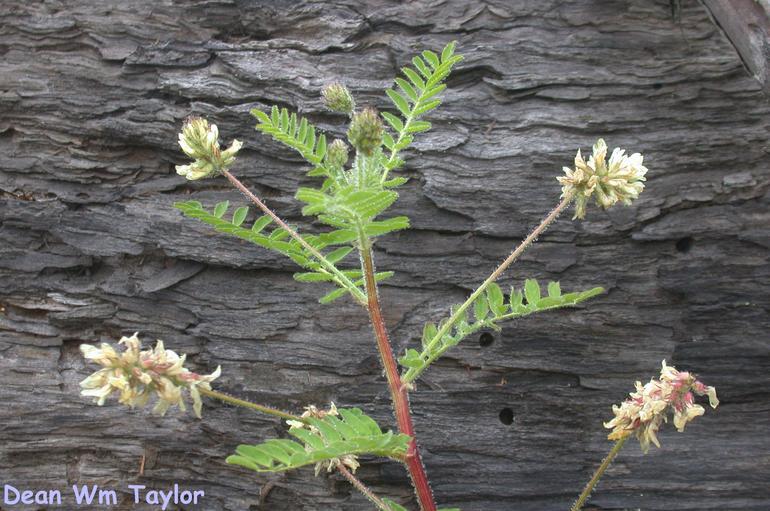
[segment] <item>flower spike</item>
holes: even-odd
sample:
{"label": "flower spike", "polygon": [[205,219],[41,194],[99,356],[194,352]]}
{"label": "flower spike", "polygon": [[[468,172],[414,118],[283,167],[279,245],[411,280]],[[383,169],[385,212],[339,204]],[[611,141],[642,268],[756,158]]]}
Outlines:
{"label": "flower spike", "polygon": [[192,399],[195,416],[201,418],[202,402],[199,389],[211,390],[210,383],[221,375],[220,366],[211,375],[201,375],[190,371],[184,367],[186,355],[179,355],[174,351],[165,349],[163,341],[158,340],[155,349],[141,351],[141,343],[136,333],[130,337],[124,337],[118,342],[126,347],[120,355],[111,345],[104,343],[99,347],[83,343],[79,349],[86,359],[104,367],[80,382],[82,395],[94,398],[95,403],[101,407],[113,392],[119,392],[119,402],[132,408],[146,405],[153,393],[157,395],[158,401],[153,410],[163,416],[171,406],[178,405],[183,412],[185,408],[182,391],[186,389]]}
{"label": "flower spike", "polygon": [[220,149],[218,128],[215,124],[211,124],[205,119],[198,117],[192,117],[187,119],[179,136],[179,144],[185,154],[194,160],[191,164],[176,166],[176,172],[190,180],[195,180],[205,178],[227,169],[235,160],[235,156],[243,145],[240,141],[234,140],[228,148],[224,151]]}
{"label": "flower spike", "polygon": [[637,381],[635,392],[631,393],[629,398],[619,406],[612,406],[615,417],[603,425],[612,431],[607,438],[611,440],[620,440],[635,433],[644,454],[648,452],[651,442],[660,448],[657,434],[663,422],[667,422],[668,413],[673,412],[674,425],[679,432],[683,432],[686,424],[705,412],[703,407],[694,403],[694,395],[708,396],[711,407],[716,408],[719,403],[714,387],[704,385],[691,373],[677,370],[672,366],[667,366],[664,359],[659,380],[652,379],[644,385]]}
{"label": "flower spike", "polygon": [[644,188],[645,175],[648,169],[643,165],[643,156],[637,152],[629,156],[625,155],[625,150],[618,148],[614,149],[608,162],[606,162],[607,146],[603,139],[599,139],[594,145],[592,154],[586,163],[579,149],[574,160],[575,168],[563,167],[565,175],[556,178],[562,186],[562,197],[574,195],[576,203],[576,209],[573,219],[581,219],[585,217],[585,207],[592,196],[596,203],[606,210],[618,202],[628,205],[637,198]]}

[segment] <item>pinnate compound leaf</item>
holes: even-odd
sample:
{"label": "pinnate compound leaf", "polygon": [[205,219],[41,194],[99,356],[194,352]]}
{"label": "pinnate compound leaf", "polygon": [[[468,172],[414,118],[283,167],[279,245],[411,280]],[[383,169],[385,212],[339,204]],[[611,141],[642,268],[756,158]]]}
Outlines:
{"label": "pinnate compound leaf", "polygon": [[[485,292],[473,302],[473,321],[466,314],[459,315],[455,323],[439,339],[440,324],[438,329],[432,322],[425,325],[422,341],[422,351],[411,349],[398,361],[407,369],[403,377],[405,382],[411,382],[446,351],[466,337],[485,328],[500,330],[499,323],[506,320],[548,310],[576,305],[603,292],[603,288],[599,287],[580,292],[562,293],[559,282],[550,282],[547,287],[548,296],[542,297],[540,284],[535,279],[527,279],[522,290],[511,289],[508,301],[497,284],[493,283],[488,286]],[[452,315],[458,310],[459,304],[451,308]]]}
{"label": "pinnate compound leaf", "polygon": [[441,102],[436,96],[445,89],[444,80],[448,77],[454,65],[461,61],[463,58],[454,54],[455,43],[451,42],[443,50],[440,56],[428,49],[411,60],[412,67],[406,66],[402,68],[403,77],[395,77],[395,82],[401,92],[391,89],[386,91],[393,104],[401,115],[402,119],[393,114],[383,113],[385,119],[395,132],[395,136],[388,135],[384,139],[384,144],[390,151],[390,155],[384,163],[387,171],[402,166],[403,160],[398,157],[398,153],[412,143],[413,135],[431,129],[431,123],[418,120],[419,117],[438,107]]}
{"label": "pinnate compound leaf", "polygon": [[307,161],[315,166],[323,166],[323,162],[326,151],[326,137],[322,134],[316,137],[316,128],[304,118],[298,118],[296,113],[289,114],[286,108],[280,109],[276,106],[272,106],[271,116],[257,109],[251,110],[252,115],[258,120],[257,129],[300,153]]}
{"label": "pinnate compound leaf", "polygon": [[384,433],[376,422],[357,408],[339,410],[340,417],[329,415],[323,418],[309,418],[312,428],[292,426],[288,432],[298,440],[282,439],[273,439],[257,445],[239,445],[235,454],[227,457],[227,463],[241,466],[257,472],[279,472],[316,464],[352,455],[372,455],[402,460],[406,454],[410,437],[403,434],[395,434],[389,431]]}

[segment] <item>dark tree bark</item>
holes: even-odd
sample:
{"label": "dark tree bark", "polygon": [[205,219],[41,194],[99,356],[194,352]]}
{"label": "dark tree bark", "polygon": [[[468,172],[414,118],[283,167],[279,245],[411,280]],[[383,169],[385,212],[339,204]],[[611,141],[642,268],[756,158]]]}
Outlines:
{"label": "dark tree bark", "polygon": [[[585,306],[509,323],[488,347],[468,338],[425,374],[411,398],[420,442],[439,503],[472,511],[566,510],[609,447],[602,424],[637,381],[656,375],[662,360],[696,372],[719,391],[722,405],[678,434],[670,427],[660,436],[664,447],[645,456],[630,442],[592,499],[594,509],[695,510],[765,510],[770,508],[770,409],[768,169],[770,108],[759,83],[746,72],[736,51],[699,3],[684,0],[679,21],[673,20],[669,1],[463,1],[197,2],[4,2],[0,11],[0,438],[0,481],[20,487],[64,489],[73,483],[122,488],[131,483],[164,488],[174,483],[206,491],[203,510],[360,510],[369,505],[337,476],[314,478],[311,470],[263,478],[223,462],[237,445],[283,434],[284,426],[271,418],[207,401],[203,421],[175,412],[161,418],[113,404],[98,408],[79,396],[78,382],[92,371],[77,354],[80,342],[113,341],[136,330],[190,355],[194,369],[224,368],[219,390],[298,412],[305,404],[358,406],[392,428],[388,394],[364,310],[349,301],[323,307],[316,301],[326,288],[292,281],[293,264],[187,219],[171,206],[176,199],[245,203],[223,178],[188,184],[172,168],[185,160],[175,143],[183,118],[203,114],[218,124],[226,142],[237,136],[247,144],[234,171],[287,219],[311,231],[291,196],[308,169],[289,151],[255,132],[249,110],[277,103],[298,110],[340,138],[344,119],[324,112],[317,93],[324,84],[339,78],[353,90],[359,103],[389,109],[383,90],[414,52],[456,40],[465,60],[451,79],[444,104],[431,119],[435,129],[419,139],[402,174],[411,178],[394,210],[410,216],[414,228],[376,243],[377,268],[397,271],[381,290],[385,314],[398,351],[416,345],[422,324],[462,300],[557,201],[559,169],[601,135],[614,145],[642,152],[650,170],[648,187],[633,207],[602,212],[593,207],[583,223],[560,219],[506,275],[502,283],[520,285],[526,277],[559,280],[567,290],[603,285],[609,292]],[[405,471],[393,462],[372,461],[358,473],[379,494],[413,506]],[[120,509],[141,509],[124,493]]]}

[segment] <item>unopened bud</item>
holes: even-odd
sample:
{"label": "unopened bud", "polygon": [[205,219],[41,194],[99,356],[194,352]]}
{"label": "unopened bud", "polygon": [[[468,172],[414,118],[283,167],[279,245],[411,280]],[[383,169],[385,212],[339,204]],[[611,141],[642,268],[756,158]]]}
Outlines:
{"label": "unopened bud", "polygon": [[349,90],[343,85],[339,83],[332,83],[324,88],[322,92],[325,106],[332,111],[348,114],[351,114],[355,108],[355,102]]}
{"label": "unopened bud", "polygon": [[336,169],[342,169],[348,160],[348,146],[341,140],[335,139],[328,147],[325,159],[326,164],[330,167]]}
{"label": "unopened bud", "polygon": [[349,141],[360,152],[369,156],[382,145],[383,129],[382,121],[379,114],[375,108],[366,108],[361,112],[354,115],[347,133]]}

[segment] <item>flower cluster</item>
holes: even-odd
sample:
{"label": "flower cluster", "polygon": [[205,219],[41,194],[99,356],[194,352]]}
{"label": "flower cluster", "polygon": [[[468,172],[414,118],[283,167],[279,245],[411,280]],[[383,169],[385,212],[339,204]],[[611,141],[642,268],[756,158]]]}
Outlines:
{"label": "flower cluster", "polygon": [[322,94],[325,106],[332,111],[349,114],[352,114],[355,109],[355,102],[349,90],[343,85],[339,83],[332,83],[323,89]]}
{"label": "flower cluster", "polygon": [[376,109],[368,107],[362,111],[353,115],[347,134],[348,139],[355,149],[367,156],[371,156],[376,149],[380,148],[383,142],[384,127],[379,114]]}
{"label": "flower cluster", "polygon": [[[317,463],[315,467],[315,475],[317,476],[325,467],[328,472],[332,471],[339,465],[344,465],[354,473],[360,465],[357,456],[351,454]],[[336,406],[333,402],[328,410],[323,410],[319,409],[314,405],[307,406],[300,417],[303,418],[313,418],[322,419],[328,415],[339,416]],[[306,429],[315,434],[319,433],[318,429],[314,426],[297,420],[286,420],[291,429],[300,428]]]}
{"label": "flower cluster", "polygon": [[705,412],[703,407],[694,403],[694,394],[700,396],[707,395],[712,408],[716,408],[719,403],[714,387],[704,385],[691,373],[677,370],[663,361],[659,380],[652,379],[644,385],[636,381],[636,392],[630,393],[630,397],[619,406],[613,405],[614,418],[603,426],[613,430],[607,437],[612,440],[619,440],[635,433],[644,453],[648,452],[651,442],[660,448],[657,433],[662,423],[667,421],[669,411],[673,412],[674,424],[679,432],[683,431],[687,423]]}
{"label": "flower cluster", "polygon": [[628,157],[623,149],[615,148],[612,153],[608,162],[606,162],[607,146],[603,139],[599,139],[593,146],[593,153],[586,163],[579,149],[575,158],[575,169],[564,167],[565,176],[556,178],[562,185],[562,197],[574,196],[576,203],[575,219],[584,218],[586,206],[589,200],[593,196],[597,204],[606,209],[620,201],[627,205],[637,198],[643,189],[647,168],[643,166],[643,156],[637,152]]}
{"label": "flower cluster", "polygon": [[211,375],[200,375],[192,372],[184,367],[186,355],[179,355],[173,351],[165,349],[162,341],[158,340],[155,348],[141,351],[141,342],[135,333],[132,337],[122,337],[119,343],[125,346],[125,351],[118,353],[110,344],[102,343],[100,347],[82,343],[80,350],[85,358],[104,367],[79,383],[82,395],[93,398],[100,407],[113,392],[119,392],[119,402],[131,407],[144,406],[153,394],[157,394],[158,402],[153,410],[163,416],[170,406],[177,405],[184,411],[185,407],[182,391],[186,389],[192,399],[194,411],[197,417],[201,417],[202,402],[199,389],[210,390],[210,382],[218,378],[221,372],[219,366]]}
{"label": "flower cluster", "polygon": [[190,180],[201,179],[226,169],[234,162],[235,156],[243,145],[239,140],[234,140],[226,150],[220,150],[218,129],[215,124],[211,124],[205,119],[197,117],[187,119],[179,136],[179,144],[186,155],[194,160],[191,164],[176,166],[176,172]]}

